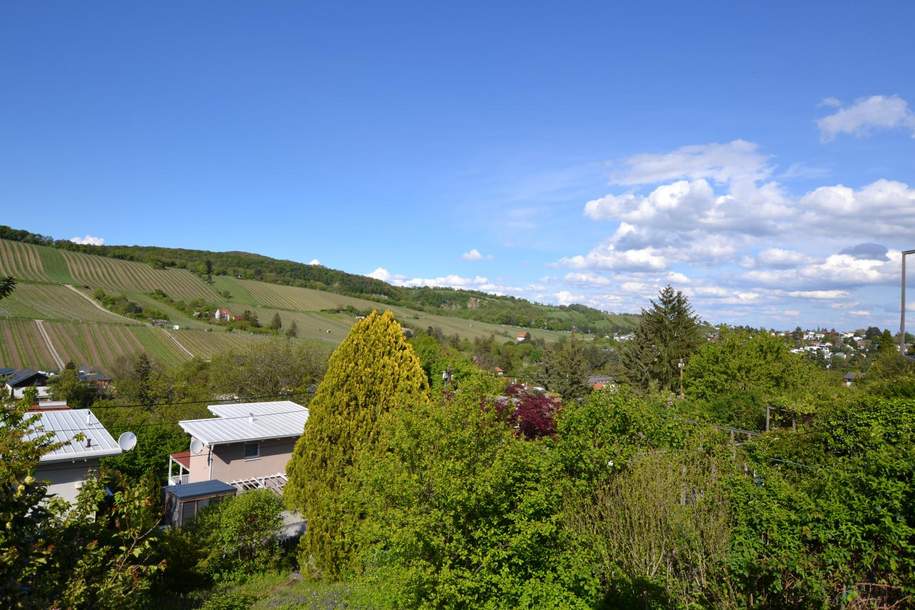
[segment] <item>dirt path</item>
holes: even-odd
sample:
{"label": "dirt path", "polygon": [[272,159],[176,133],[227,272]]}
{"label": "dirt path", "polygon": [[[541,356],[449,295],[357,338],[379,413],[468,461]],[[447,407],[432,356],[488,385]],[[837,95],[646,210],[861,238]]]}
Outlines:
{"label": "dirt path", "polygon": [[43,320],[34,320],[40,334],[44,340],[51,356],[54,360],[60,370],[64,370],[65,364],[53,344],[48,333],[43,325]]}
{"label": "dirt path", "polygon": [[93,299],[70,284],[65,284],[65,286],[89,302],[98,309],[112,316],[123,319],[125,321],[135,325],[139,323],[137,321],[122,315],[118,314],[107,309],[102,306]]}
{"label": "dirt path", "polygon": [[165,334],[174,341],[174,343],[190,357],[193,358],[194,354],[189,350],[173,335],[166,329],[162,329]]}

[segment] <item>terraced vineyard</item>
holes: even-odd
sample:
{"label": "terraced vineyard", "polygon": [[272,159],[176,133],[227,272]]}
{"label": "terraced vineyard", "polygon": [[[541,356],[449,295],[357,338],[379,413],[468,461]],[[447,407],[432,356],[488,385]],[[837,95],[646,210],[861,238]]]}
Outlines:
{"label": "terraced vineyard", "polygon": [[[204,358],[232,349],[240,349],[258,342],[282,339],[269,335],[224,331],[154,298],[149,294],[158,288],[173,299],[188,302],[199,298],[210,306],[228,306],[236,315],[247,309],[256,313],[262,324],[267,325],[275,314],[279,314],[286,330],[294,320],[298,329],[298,340],[310,340],[331,347],[343,339],[358,317],[352,312],[327,310],[350,307],[361,311],[386,308],[383,303],[322,291],[223,276],[215,277],[212,285],[184,269],[155,269],[147,264],[86,254],[39,245],[0,239],[0,275],[13,275],[19,281],[14,294],[0,302],[0,366],[57,367],[33,320],[43,320],[51,343],[63,360],[109,370],[120,358],[142,351],[165,366],[175,366],[195,355]],[[428,313],[400,307],[391,307],[398,319],[416,328],[437,327],[447,334],[470,338],[493,336],[511,341],[519,328]],[[162,311],[180,330],[156,328],[97,307],[90,294],[98,287],[113,295],[122,295],[145,308]],[[535,330],[533,334],[551,341],[563,333]]]}
{"label": "terraced vineyard", "polygon": [[40,284],[20,283],[12,295],[0,302],[0,318],[13,318],[118,323],[127,323],[125,319],[96,307],[89,301],[66,286],[54,284]]}
{"label": "terraced vineyard", "polygon": [[30,320],[0,320],[0,361],[4,366],[15,367],[44,368],[56,368],[54,361],[34,322]]}

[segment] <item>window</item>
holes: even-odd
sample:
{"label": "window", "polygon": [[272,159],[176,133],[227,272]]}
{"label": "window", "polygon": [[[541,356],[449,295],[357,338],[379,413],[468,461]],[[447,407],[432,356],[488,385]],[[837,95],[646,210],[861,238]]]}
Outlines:
{"label": "window", "polygon": [[259,449],[260,447],[258,442],[253,442],[249,443],[244,443],[244,458],[247,459],[255,458],[259,457]]}

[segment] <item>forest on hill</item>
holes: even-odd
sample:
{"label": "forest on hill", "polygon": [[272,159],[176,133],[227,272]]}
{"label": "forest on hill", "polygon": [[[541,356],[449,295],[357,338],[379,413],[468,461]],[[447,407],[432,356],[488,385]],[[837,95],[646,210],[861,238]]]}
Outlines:
{"label": "forest on hill", "polygon": [[89,254],[145,263],[157,269],[184,269],[203,277],[226,276],[327,291],[376,301],[389,306],[399,306],[482,322],[561,331],[576,330],[580,332],[602,335],[632,331],[638,320],[638,315],[610,313],[582,305],[557,306],[540,304],[512,296],[499,296],[481,292],[446,288],[394,286],[383,281],[322,266],[277,259],[245,252],[218,252],[150,246],[85,245],[0,225],[0,238]]}

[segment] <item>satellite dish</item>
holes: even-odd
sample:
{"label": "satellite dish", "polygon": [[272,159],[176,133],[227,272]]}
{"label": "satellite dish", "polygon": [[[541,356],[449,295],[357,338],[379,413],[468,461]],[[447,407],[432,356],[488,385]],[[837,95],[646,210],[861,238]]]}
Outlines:
{"label": "satellite dish", "polygon": [[190,452],[195,455],[200,453],[204,448],[203,442],[196,438],[192,438],[190,445]]}
{"label": "satellite dish", "polygon": [[121,434],[118,438],[118,444],[121,449],[126,452],[132,450],[136,446],[137,440],[137,436],[132,432],[128,431]]}

